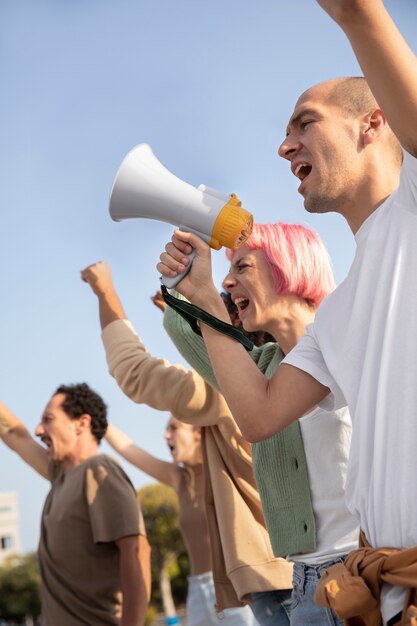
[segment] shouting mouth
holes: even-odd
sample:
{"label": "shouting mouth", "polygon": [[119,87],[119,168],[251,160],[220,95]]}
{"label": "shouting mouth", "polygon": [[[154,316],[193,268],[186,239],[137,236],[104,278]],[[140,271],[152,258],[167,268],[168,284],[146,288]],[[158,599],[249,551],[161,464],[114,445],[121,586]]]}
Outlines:
{"label": "shouting mouth", "polygon": [[[292,170],[294,175],[303,183],[310,174],[312,170],[312,166],[310,163],[306,162],[301,162],[297,164],[292,168]],[[299,192],[300,191],[302,184],[301,184],[299,188]]]}
{"label": "shouting mouth", "polygon": [[234,299],[234,304],[236,305],[239,314],[245,310],[249,305],[249,299],[242,297],[236,297],[238,298]]}
{"label": "shouting mouth", "polygon": [[41,441],[47,450],[47,451],[51,451],[52,447],[52,440],[49,438],[45,437],[41,437]]}

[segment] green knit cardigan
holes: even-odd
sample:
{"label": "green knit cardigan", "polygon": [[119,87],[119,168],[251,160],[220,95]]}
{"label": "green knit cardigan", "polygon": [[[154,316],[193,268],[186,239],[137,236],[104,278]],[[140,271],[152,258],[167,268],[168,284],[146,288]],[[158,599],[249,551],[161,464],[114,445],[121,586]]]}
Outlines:
{"label": "green knit cardigan", "polygon": [[[293,554],[313,552],[316,546],[316,529],[308,478],[307,466],[299,422],[297,421],[268,439],[252,444],[253,469],[259,492],[268,531],[275,556],[285,556]],[[180,353],[193,368],[212,386],[219,390],[203,339],[194,333],[186,321],[168,306],[164,315],[164,327]],[[258,367],[268,378],[272,377],[284,356],[278,345],[274,343],[268,343],[261,347],[255,347],[250,354]],[[177,297],[181,296],[174,292]]]}

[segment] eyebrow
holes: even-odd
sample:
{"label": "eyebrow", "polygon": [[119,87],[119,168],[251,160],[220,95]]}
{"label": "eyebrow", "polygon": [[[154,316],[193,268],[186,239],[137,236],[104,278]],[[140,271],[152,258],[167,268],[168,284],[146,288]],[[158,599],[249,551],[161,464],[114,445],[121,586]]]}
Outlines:
{"label": "eyebrow", "polygon": [[311,109],[305,109],[301,111],[296,115],[290,118],[290,120],[287,127],[286,132],[288,134],[291,128],[298,125],[301,119],[302,118],[307,115],[317,116],[317,111],[314,109],[309,108]]}
{"label": "eyebrow", "polygon": [[250,252],[248,252],[248,253],[241,257],[236,261],[234,261],[232,260],[231,266],[234,267],[239,267],[239,264],[245,261],[246,260],[248,255],[250,255]]}

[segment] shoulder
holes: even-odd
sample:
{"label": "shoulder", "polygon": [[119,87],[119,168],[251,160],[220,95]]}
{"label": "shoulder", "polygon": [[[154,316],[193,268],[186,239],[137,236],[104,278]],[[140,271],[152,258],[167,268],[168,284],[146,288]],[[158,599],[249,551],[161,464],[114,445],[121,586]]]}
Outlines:
{"label": "shoulder", "polygon": [[83,465],[86,469],[105,468],[109,470],[114,469],[122,469],[120,465],[117,460],[109,455],[102,453],[91,456],[85,460]]}
{"label": "shoulder", "polygon": [[133,486],[128,476],[118,462],[113,458],[105,454],[100,454],[91,457],[84,462],[84,470],[88,480],[92,481],[99,484],[110,483],[114,484],[118,482],[129,484],[133,490]]}

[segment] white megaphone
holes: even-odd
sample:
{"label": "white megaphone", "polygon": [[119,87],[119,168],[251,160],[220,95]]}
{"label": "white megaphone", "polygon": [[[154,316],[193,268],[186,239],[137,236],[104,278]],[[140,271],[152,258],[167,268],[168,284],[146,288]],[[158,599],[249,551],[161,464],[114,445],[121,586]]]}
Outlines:
{"label": "white megaphone", "polygon": [[[178,178],[164,167],[154,155],[149,145],[141,144],[131,150],[123,160],[116,175],[111,192],[109,211],[112,218],[116,221],[134,218],[144,218],[166,222],[178,227],[182,230],[195,233],[216,250],[224,246],[235,249],[242,245],[250,235],[253,223],[253,216],[241,206],[241,202],[234,194],[228,195],[202,185],[197,188]],[[185,272],[173,278],[162,277],[162,282],[169,288],[174,287],[184,276],[191,266],[191,262]],[[196,252],[189,255],[191,261]]]}

